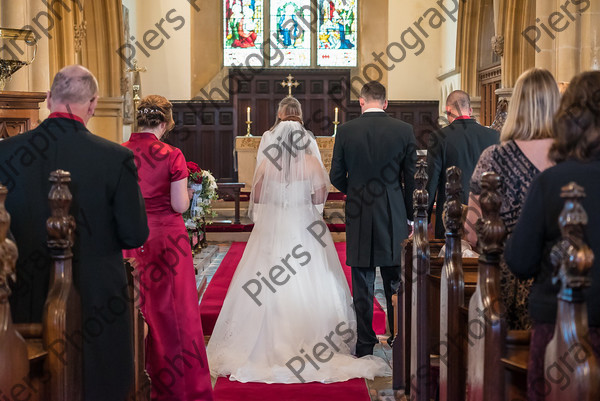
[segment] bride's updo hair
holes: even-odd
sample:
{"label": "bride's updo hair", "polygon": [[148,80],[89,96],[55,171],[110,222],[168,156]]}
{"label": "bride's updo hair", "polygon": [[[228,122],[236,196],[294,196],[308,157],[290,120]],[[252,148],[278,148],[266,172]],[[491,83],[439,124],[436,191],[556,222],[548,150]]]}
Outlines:
{"label": "bride's updo hair", "polygon": [[278,106],[277,116],[275,123],[271,128],[272,131],[280,122],[285,121],[296,121],[303,124],[302,108],[300,103],[295,97],[289,96],[281,100]]}
{"label": "bride's updo hair", "polygon": [[166,131],[169,131],[175,126],[172,113],[172,104],[165,98],[159,95],[150,95],[145,97],[141,100],[137,110],[137,121],[138,127],[147,127],[152,128],[158,126],[163,122],[167,123]]}

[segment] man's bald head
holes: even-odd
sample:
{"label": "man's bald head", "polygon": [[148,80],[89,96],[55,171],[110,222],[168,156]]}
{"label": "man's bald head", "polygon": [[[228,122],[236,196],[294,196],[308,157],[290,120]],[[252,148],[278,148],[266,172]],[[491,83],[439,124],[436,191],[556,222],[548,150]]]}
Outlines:
{"label": "man's bald head", "polygon": [[65,67],[58,72],[54,78],[50,93],[53,102],[64,105],[71,104],[84,104],[88,103],[97,96],[98,90],[98,82],[92,73],[87,69],[80,65],[71,65]]}
{"label": "man's bald head", "polygon": [[472,112],[470,100],[470,96],[465,91],[459,90],[455,90],[448,95],[446,102],[446,111],[448,116],[448,120],[451,122],[457,117],[461,116],[466,115],[470,116]]}

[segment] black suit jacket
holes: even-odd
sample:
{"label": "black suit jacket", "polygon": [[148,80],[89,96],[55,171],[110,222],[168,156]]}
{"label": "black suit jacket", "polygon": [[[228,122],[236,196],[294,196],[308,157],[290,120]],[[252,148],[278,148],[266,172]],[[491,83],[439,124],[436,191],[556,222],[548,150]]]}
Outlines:
{"label": "black suit jacket", "polygon": [[487,147],[499,143],[499,132],[480,125],[473,119],[459,119],[442,129],[431,133],[427,151],[427,167],[428,181],[427,188],[429,195],[429,216],[431,216],[434,201],[437,193],[435,234],[435,238],[445,238],[445,232],[442,219],[442,215],[445,199],[446,169],[452,166],[458,166],[462,172],[462,186],[463,190],[462,203],[467,205],[470,188],[469,182],[481,154]]}
{"label": "black suit jacket", "polygon": [[142,245],[148,235],[144,201],[137,183],[137,172],[131,150],[91,134],[81,122],[63,118],[46,119],[36,129],[0,142],[0,180],[9,190],[5,206],[11,215],[11,226],[19,251],[17,266],[17,282],[10,300],[14,322],[40,322],[47,294],[51,267],[46,244],[47,238],[46,221],[50,214],[48,195],[51,185],[48,179],[51,171],[62,169],[71,172],[70,189],[73,195],[71,214],[75,217],[77,225],[73,256],[74,280],[82,299],[82,331],[71,335],[74,346],[83,349],[84,365],[84,393],[87,400],[123,400],[131,386],[133,374],[133,360],[130,317],[126,275],[123,264],[122,248],[134,248]]}
{"label": "black suit jacket", "polygon": [[335,141],[330,177],[332,184],[347,196],[345,209],[346,215],[347,264],[354,267],[389,266],[400,265],[402,241],[408,237],[407,218],[412,219],[412,202],[416,157],[416,142],[412,126],[389,116],[383,112],[369,112],[340,126]]}

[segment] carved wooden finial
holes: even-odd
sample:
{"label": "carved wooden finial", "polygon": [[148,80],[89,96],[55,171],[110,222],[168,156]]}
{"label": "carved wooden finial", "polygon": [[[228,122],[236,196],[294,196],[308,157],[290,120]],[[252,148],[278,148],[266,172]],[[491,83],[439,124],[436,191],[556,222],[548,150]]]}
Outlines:
{"label": "carved wooden finial", "polygon": [[457,166],[451,166],[446,171],[446,176],[447,180],[446,185],[446,202],[444,206],[444,225],[448,234],[459,236],[462,225],[461,221],[463,212],[461,199],[462,191],[462,186],[461,181],[462,171]]}
{"label": "carved wooden finial", "polygon": [[0,265],[0,296],[0,301],[3,303],[7,299],[10,294],[9,281],[9,277],[12,281],[16,281],[16,270],[15,270],[18,253],[17,247],[13,241],[7,238],[7,234],[10,226],[10,216],[5,207],[5,202],[8,191],[6,187],[0,185]]}
{"label": "carved wooden finial", "polygon": [[75,219],[69,213],[72,197],[68,184],[71,180],[69,172],[62,170],[56,170],[50,174],[49,180],[53,183],[52,187],[49,193],[49,200],[51,211],[51,216],[47,219],[48,242],[49,249],[63,249],[70,248],[73,244],[75,227],[76,227]]}
{"label": "carved wooden finial", "polygon": [[426,185],[428,180],[427,172],[427,163],[423,160],[419,160],[417,163],[417,170],[415,176],[415,180],[416,188],[413,193],[413,207],[416,214],[420,216],[426,216],[427,209],[428,203],[428,193],[426,189]]}
{"label": "carved wooden finial", "polygon": [[550,257],[555,269],[553,283],[561,282],[561,290],[559,297],[566,301],[577,302],[583,301],[583,288],[589,287],[591,282],[588,274],[594,260],[594,254],[587,244],[583,242],[584,228],[588,221],[587,215],[580,201],[586,196],[584,188],[572,182],[562,188],[561,197],[565,199],[565,204],[559,218],[559,224],[563,238],[552,248]]}
{"label": "carved wooden finial", "polygon": [[482,187],[482,192],[479,200],[482,212],[482,216],[477,222],[475,226],[481,253],[490,256],[499,256],[503,251],[504,240],[507,234],[503,220],[500,217],[500,210],[502,203],[502,198],[498,191],[500,186],[500,176],[493,172],[487,172],[482,175],[481,183]]}

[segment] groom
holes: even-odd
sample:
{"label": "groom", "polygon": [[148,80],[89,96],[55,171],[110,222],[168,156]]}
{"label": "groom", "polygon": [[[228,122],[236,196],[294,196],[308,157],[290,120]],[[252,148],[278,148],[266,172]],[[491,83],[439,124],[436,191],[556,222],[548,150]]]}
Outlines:
{"label": "groom", "polygon": [[382,84],[372,81],[363,86],[359,100],[363,115],[340,126],[335,141],[330,177],[332,184],[347,196],[345,209],[346,217],[347,262],[352,268],[352,283],[354,307],[356,312],[358,335],[356,353],[359,357],[373,353],[373,347],[378,341],[372,327],[375,268],[380,267],[386,299],[389,330],[394,334],[394,316],[391,297],[400,284],[401,244],[408,235],[407,217],[412,220],[412,202],[416,157],[416,143],[412,126],[389,116],[383,111],[387,108],[386,89]]}

